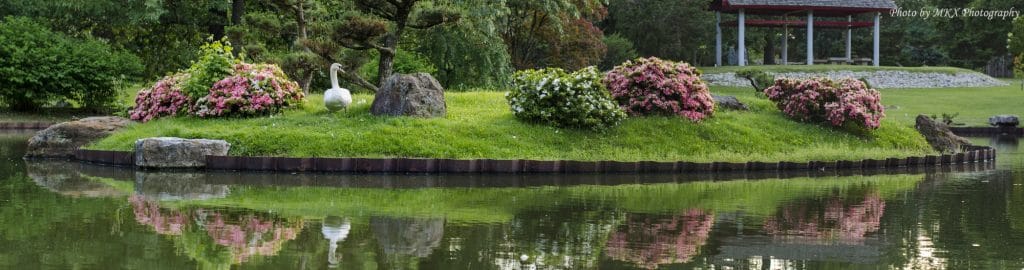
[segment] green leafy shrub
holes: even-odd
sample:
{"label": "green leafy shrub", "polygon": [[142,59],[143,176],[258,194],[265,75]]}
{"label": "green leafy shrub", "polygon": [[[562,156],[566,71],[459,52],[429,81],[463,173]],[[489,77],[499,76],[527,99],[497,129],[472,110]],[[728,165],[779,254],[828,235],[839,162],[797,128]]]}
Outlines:
{"label": "green leafy shrub", "polygon": [[234,57],[230,43],[224,40],[204,44],[200,49],[200,58],[192,64],[186,72],[191,75],[184,83],[182,89],[187,96],[194,101],[207,95],[211,86],[215,83],[232,74],[233,66],[241,61]]}
{"label": "green leafy shrub", "polygon": [[514,115],[523,120],[539,122],[560,127],[603,129],[617,125],[626,116],[609,96],[601,81],[601,74],[592,66],[572,73],[568,73],[561,69],[555,68],[536,70],[527,70],[516,72],[513,78],[513,88],[506,96]]}
{"label": "green leafy shrub", "polygon": [[0,100],[14,111],[32,111],[53,103],[63,102],[94,110],[105,109],[112,104],[116,97],[116,81],[136,76],[143,68],[138,58],[133,55],[114,51],[106,44],[90,38],[76,39],[51,30],[45,26],[25,18],[9,17],[0,22]]}
{"label": "green leafy shrub", "polygon": [[607,52],[599,66],[602,70],[607,70],[612,68],[619,64],[632,59],[638,58],[639,55],[635,48],[634,44],[628,39],[618,33],[606,36],[602,39],[607,48]]}

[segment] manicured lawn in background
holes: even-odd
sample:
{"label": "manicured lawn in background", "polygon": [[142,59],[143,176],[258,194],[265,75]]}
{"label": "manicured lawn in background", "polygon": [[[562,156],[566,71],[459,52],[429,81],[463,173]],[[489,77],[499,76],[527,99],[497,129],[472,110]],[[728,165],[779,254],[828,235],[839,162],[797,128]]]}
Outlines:
{"label": "manicured lawn in background", "polygon": [[769,72],[813,72],[836,71],[896,71],[919,72],[955,73],[970,72],[976,72],[971,70],[953,67],[907,67],[885,66],[878,67],[858,65],[813,65],[809,66],[805,65],[767,65],[763,66],[745,66],[699,67],[699,70],[705,73],[716,73],[735,72],[746,69],[758,69]]}
{"label": "manicured lawn in background", "polygon": [[367,112],[373,96],[357,95],[350,111],[330,114],[322,108],[322,96],[312,95],[304,108],[269,117],[242,119],[199,119],[187,117],[164,119],[134,125],[88,147],[94,149],[131,150],[135,140],[148,137],[167,136],[190,138],[224,139],[232,143],[231,154],[248,156],[481,158],[554,160],[558,159],[639,161],[644,160],[675,161],[798,161],[878,158],[928,154],[932,152],[921,136],[909,127],[887,120],[880,129],[869,135],[859,134],[818,125],[799,123],[783,117],[769,101],[748,96],[741,97],[753,107],[749,112],[720,111],[711,119],[699,124],[674,117],[648,117],[627,119],[622,125],[604,132],[555,128],[522,122],[513,117],[501,92],[447,93],[448,117],[441,119],[420,119],[404,117],[374,117]]}
{"label": "manicured lawn in background", "polygon": [[[880,89],[882,96],[882,103],[887,106],[885,119],[909,126],[913,126],[917,115],[922,114],[940,116],[944,113],[960,113],[954,121],[971,126],[988,126],[988,117],[999,114],[1013,114],[1024,117],[1024,95],[1019,80],[1005,80],[1010,86],[994,87],[936,88],[922,89]],[[712,92],[754,98],[754,93],[751,87],[733,87],[711,86]]]}

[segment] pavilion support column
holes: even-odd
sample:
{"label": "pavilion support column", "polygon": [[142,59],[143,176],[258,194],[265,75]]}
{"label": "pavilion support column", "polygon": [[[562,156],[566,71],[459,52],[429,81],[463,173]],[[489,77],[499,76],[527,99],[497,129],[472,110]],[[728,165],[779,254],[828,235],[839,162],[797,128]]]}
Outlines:
{"label": "pavilion support column", "polygon": [[877,67],[880,65],[880,19],[881,13],[877,11],[874,18],[873,39],[873,65]]}
{"label": "pavilion support column", "polygon": [[722,40],[721,17],[721,12],[716,10],[716,35],[715,39],[716,43],[715,48],[715,58],[716,56],[715,66],[718,67],[722,66]]}
{"label": "pavilion support column", "polygon": [[782,46],[781,57],[782,65],[788,65],[788,39],[789,33],[788,24],[787,24],[783,26],[784,31],[782,39]]}
{"label": "pavilion support column", "polygon": [[806,27],[807,27],[806,34],[807,32],[806,60],[807,65],[814,65],[814,37],[813,33],[814,27],[814,16],[813,11],[808,11]]}
{"label": "pavilion support column", "polygon": [[846,54],[845,56],[848,62],[852,60],[852,15],[848,15],[848,23],[850,23],[847,28],[846,43]]}
{"label": "pavilion support column", "polygon": [[737,52],[739,66],[746,66],[746,58],[745,35],[745,9],[739,9],[738,18],[738,54]]}

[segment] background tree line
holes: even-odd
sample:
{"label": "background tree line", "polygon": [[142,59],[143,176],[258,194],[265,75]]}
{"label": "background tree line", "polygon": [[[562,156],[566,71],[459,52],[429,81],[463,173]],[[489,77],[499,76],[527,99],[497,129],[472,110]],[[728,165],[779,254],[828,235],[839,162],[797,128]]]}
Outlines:
{"label": "background tree line", "polygon": [[[504,86],[513,70],[548,67],[576,69],[592,65],[607,69],[625,60],[641,56],[653,56],[705,66],[714,65],[714,13],[708,10],[710,0],[241,0],[150,0],[70,1],[0,0],[0,17],[26,17],[68,37],[100,41],[114,50],[134,54],[143,67],[136,80],[147,81],[188,66],[202,43],[212,39],[228,38],[244,57],[278,64],[306,89],[327,89],[326,72],[329,62],[343,63],[349,87],[372,90],[391,72],[430,72],[449,89],[465,89]],[[1014,38],[1006,38],[1014,24],[1008,20],[967,17],[932,19],[887,16],[883,18],[882,64],[903,66],[946,65],[980,70],[991,57],[1012,54]],[[770,64],[779,54],[781,39],[790,38],[790,59],[803,59],[803,30],[795,28],[784,38],[780,29],[757,29],[748,34],[748,55]],[[896,0],[903,9],[939,8],[1024,9],[1018,0]],[[845,31],[825,30],[816,35],[816,58],[843,55]],[[854,32],[855,55],[870,57],[871,29],[859,29]],[[725,48],[735,45],[735,29],[725,28]],[[733,15],[724,15],[724,20],[732,20]]]}

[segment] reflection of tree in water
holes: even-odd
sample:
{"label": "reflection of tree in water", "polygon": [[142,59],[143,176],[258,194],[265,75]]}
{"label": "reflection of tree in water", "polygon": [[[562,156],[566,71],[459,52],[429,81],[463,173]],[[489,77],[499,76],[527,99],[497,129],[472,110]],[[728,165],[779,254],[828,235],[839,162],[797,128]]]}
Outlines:
{"label": "reflection of tree in water", "polygon": [[386,256],[389,263],[393,266],[405,264],[407,259],[418,258],[424,258],[428,256],[440,245],[444,232],[444,219],[428,218],[405,218],[383,217],[371,217],[370,223],[374,236]]}
{"label": "reflection of tree in water", "polygon": [[650,215],[628,214],[626,224],[618,231],[612,234],[608,241],[606,248],[606,254],[616,260],[632,262],[643,268],[656,268],[661,264],[683,263],[688,262],[698,253],[700,248],[706,243],[714,222],[714,215],[699,209],[691,209],[679,214],[662,218]]}
{"label": "reflection of tree in water", "polygon": [[[259,215],[255,213],[235,213],[200,209],[189,211],[162,209],[157,202],[144,199],[142,196],[134,195],[129,198],[138,223],[152,227],[158,234],[181,236],[184,247],[190,253],[210,253],[208,254],[191,254],[202,260],[206,257],[221,257],[228,255],[231,263],[240,263],[248,261],[252,256],[269,256],[276,255],[286,241],[295,239],[304,224],[300,221],[294,222],[280,220],[273,217]],[[212,263],[227,263],[220,259],[207,260]],[[213,247],[208,249],[202,246]]]}
{"label": "reflection of tree in water", "polygon": [[875,191],[864,196],[862,201],[851,204],[839,197],[832,197],[823,202],[819,200],[796,202],[784,206],[777,215],[768,217],[763,224],[763,229],[767,234],[777,236],[797,236],[833,240],[858,242],[863,240],[867,234],[878,231],[885,208],[885,202]]}

